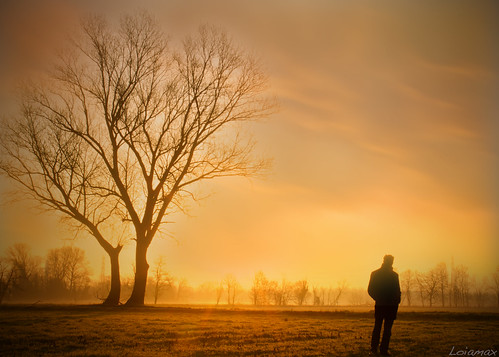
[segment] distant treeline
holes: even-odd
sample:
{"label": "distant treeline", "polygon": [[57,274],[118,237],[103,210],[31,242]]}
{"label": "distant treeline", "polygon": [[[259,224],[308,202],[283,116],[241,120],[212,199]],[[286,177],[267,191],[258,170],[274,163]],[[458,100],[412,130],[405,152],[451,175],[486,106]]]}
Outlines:
{"label": "distant treeline", "polygon": [[424,306],[431,307],[435,306],[446,307],[486,307],[495,306],[499,307],[499,266],[490,276],[478,277],[470,275],[467,267],[463,265],[453,266],[449,269],[445,263],[441,262],[427,272],[423,272],[407,270],[400,274],[400,279],[402,294],[402,304],[408,306]]}
{"label": "distant treeline", "polygon": [[[365,288],[351,288],[346,280],[337,282],[326,287],[313,285],[306,279],[292,282],[285,279],[278,281],[268,279],[262,271],[256,272],[252,285],[249,290],[242,287],[234,275],[229,274],[218,282],[208,282],[195,287],[190,286],[186,279],[177,279],[167,272],[164,260],[162,256],[151,266],[146,291],[146,303],[201,303],[222,305],[249,304],[257,306],[288,306],[292,305],[337,306],[343,305],[366,306],[372,305],[373,301],[368,295]],[[44,258],[32,255],[29,246],[25,244],[15,244],[6,250],[4,256],[0,257],[0,303],[5,302],[13,303],[54,302],[89,303],[102,301],[106,297],[110,287],[110,277],[105,274],[105,265],[103,261],[99,280],[92,280],[89,264],[82,249],[72,246],[66,246],[50,250]],[[489,276],[478,278],[470,275],[467,268],[461,265],[448,269],[445,263],[439,263],[432,269],[426,272],[407,270],[399,274],[402,293],[402,305],[430,307],[499,307],[499,268]],[[133,277],[124,277],[121,285],[122,301],[126,300],[133,290]]]}
{"label": "distant treeline", "polygon": [[89,267],[83,250],[77,247],[67,246],[50,250],[44,260],[38,256],[32,256],[29,245],[23,244],[15,244],[7,249],[6,255],[0,258],[0,303],[6,300],[10,301],[57,300],[61,299],[77,301],[83,299],[88,299],[91,295],[91,284]]}

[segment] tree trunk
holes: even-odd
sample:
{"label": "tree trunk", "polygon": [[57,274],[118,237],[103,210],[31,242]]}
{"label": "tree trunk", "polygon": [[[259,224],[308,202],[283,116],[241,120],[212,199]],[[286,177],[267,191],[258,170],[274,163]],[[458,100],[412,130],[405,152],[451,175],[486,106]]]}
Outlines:
{"label": "tree trunk", "polygon": [[115,306],[119,305],[121,285],[120,279],[119,264],[119,254],[123,246],[118,245],[117,247],[107,252],[109,253],[111,264],[111,287],[107,298],[103,303],[103,305],[111,306]]}
{"label": "tree trunk", "polygon": [[129,299],[126,303],[126,306],[143,306],[144,302],[148,271],[149,267],[146,257],[147,251],[148,246],[138,240],[136,248],[136,265],[135,278],[133,290],[131,295]]}

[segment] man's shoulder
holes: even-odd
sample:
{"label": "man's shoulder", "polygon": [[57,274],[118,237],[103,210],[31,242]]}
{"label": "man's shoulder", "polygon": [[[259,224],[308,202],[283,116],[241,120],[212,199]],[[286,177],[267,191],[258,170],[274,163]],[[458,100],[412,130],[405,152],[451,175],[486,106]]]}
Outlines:
{"label": "man's shoulder", "polygon": [[380,268],[371,272],[371,277],[379,275],[384,276],[391,276],[399,278],[398,277],[398,273],[390,269],[390,270],[382,268]]}

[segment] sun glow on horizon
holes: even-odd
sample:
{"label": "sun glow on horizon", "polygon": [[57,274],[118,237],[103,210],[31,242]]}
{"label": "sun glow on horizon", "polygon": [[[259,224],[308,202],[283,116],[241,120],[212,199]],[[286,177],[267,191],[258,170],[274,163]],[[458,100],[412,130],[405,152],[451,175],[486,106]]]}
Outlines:
{"label": "sun glow on horizon", "polygon": [[[218,281],[233,273],[247,289],[256,271],[262,271],[272,279],[309,280],[316,285],[329,286],[345,279],[352,287],[365,288],[371,271],[379,266],[384,253],[395,255],[395,269],[427,271],[442,262],[466,265],[473,276],[491,275],[499,260],[499,154],[497,125],[499,72],[497,4],[479,4],[475,2],[418,4],[393,1],[384,4],[362,1],[353,3],[312,1],[242,2],[219,1],[212,7],[199,0],[160,2],[149,0],[144,3],[173,37],[208,21],[227,29],[242,45],[259,53],[268,71],[272,90],[280,104],[279,111],[263,121],[247,125],[256,142],[255,153],[273,159],[273,167],[260,179],[223,178],[198,187],[207,199],[189,203],[188,216],[180,213],[173,215],[162,236],[155,238],[148,252],[149,264],[164,255],[170,273],[195,285]],[[59,8],[56,14],[50,14],[59,1],[49,1],[40,16],[20,5],[7,5],[1,18],[19,18],[19,23],[30,23],[33,28],[23,28],[9,20],[0,27],[1,34],[12,35],[12,43],[0,42],[0,49],[6,64],[0,67],[0,104],[11,107],[11,84],[28,73],[43,69],[48,56],[41,48],[49,48],[60,38],[55,34],[72,26],[53,18],[73,17],[89,10],[113,17],[114,8],[77,1]],[[68,229],[57,227],[57,219],[37,213],[26,215],[26,204],[0,206],[0,253],[16,242],[26,242],[41,256],[74,236]],[[99,274],[104,250],[89,236],[73,241],[86,251],[96,278]],[[129,241],[120,259],[123,276],[132,275],[134,241]],[[40,44],[33,44],[33,30],[44,29]],[[0,183],[2,198],[12,186],[2,177]],[[136,8],[132,1],[118,5],[123,11]]]}

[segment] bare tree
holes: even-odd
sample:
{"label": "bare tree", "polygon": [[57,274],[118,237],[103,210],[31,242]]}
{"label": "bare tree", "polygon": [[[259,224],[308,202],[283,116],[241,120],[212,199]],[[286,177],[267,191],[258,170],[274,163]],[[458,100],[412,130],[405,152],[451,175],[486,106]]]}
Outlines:
{"label": "bare tree", "polygon": [[414,282],[414,273],[409,269],[401,273],[401,285],[403,296],[404,299],[407,300],[407,306],[411,306],[412,297],[411,294],[412,289]]}
{"label": "bare tree", "polygon": [[313,299],[313,305],[316,306],[320,306],[324,304],[324,301],[321,295],[321,288],[317,287],[313,287],[312,289]]}
{"label": "bare tree", "polygon": [[88,263],[85,257],[85,253],[82,249],[75,247],[67,246],[61,248],[53,249],[48,252],[45,262],[45,273],[47,288],[50,290],[60,290],[67,291],[69,297],[76,298],[77,293],[89,285],[90,279],[90,275],[88,267]]}
{"label": "bare tree", "polygon": [[429,306],[432,307],[434,302],[435,297],[437,292],[438,283],[436,269],[433,269],[425,273],[416,272],[415,279],[419,289],[422,305],[425,306],[425,300],[428,300]]}
{"label": "bare tree", "polygon": [[13,282],[13,287],[20,298],[30,298],[37,290],[41,282],[41,258],[36,256],[31,255],[31,251],[28,245],[21,243],[17,243],[7,249],[7,259],[9,263],[14,271]]}
{"label": "bare tree", "polygon": [[177,301],[180,301],[187,302],[192,292],[192,288],[188,283],[188,282],[186,278],[182,278],[178,280],[177,291],[177,298],[176,296]]}
{"label": "bare tree", "polygon": [[296,281],[294,288],[294,292],[293,290],[295,300],[298,305],[301,306],[305,303],[308,293],[309,289],[308,282],[307,280],[302,280],[297,282]]}
{"label": "bare tree", "polygon": [[7,259],[0,257],[0,305],[7,294],[8,294],[12,285],[14,277],[14,273],[15,271],[13,265],[9,263]]}
{"label": "bare tree", "polygon": [[426,296],[427,295],[429,302],[429,306],[432,307],[433,305],[434,300],[438,290],[437,291],[438,285],[438,278],[436,269],[429,270],[424,276],[425,281],[425,285],[427,292]]}
{"label": "bare tree", "polygon": [[63,295],[66,291],[65,277],[67,270],[67,262],[63,258],[60,253],[59,249],[51,249],[47,254],[45,261],[45,281],[47,293],[52,297]]}
{"label": "bare tree", "polygon": [[473,276],[470,284],[473,288],[473,296],[475,304],[475,306],[480,308],[484,306],[486,301],[486,297],[487,287],[490,286],[490,285],[486,276],[481,279],[475,276]]}
{"label": "bare tree", "polygon": [[102,226],[107,222],[131,223],[136,246],[136,270],[134,287],[127,305],[143,305],[148,271],[146,253],[153,239],[166,221],[165,217],[174,209],[182,209],[184,200],[192,195],[190,187],[197,182],[223,176],[247,176],[259,172],[268,162],[252,157],[254,143],[239,136],[238,123],[263,117],[271,113],[273,102],[264,97],[267,80],[255,60],[235,46],[225,33],[214,28],[203,27],[196,36],[186,38],[180,51],[169,51],[163,35],[148,15],[140,14],[123,18],[118,29],[112,30],[103,19],[94,17],[84,22],[82,40],[73,42],[72,52],[62,58],[54,74],[46,82],[45,89],[35,90],[24,101],[24,109],[19,126],[14,127],[3,141],[7,160],[0,165],[4,173],[21,184],[33,197],[52,209],[62,212],[82,225],[92,234],[111,257],[112,269],[119,267],[114,260],[122,246],[120,242],[114,247],[104,236]]}
{"label": "bare tree", "polygon": [[458,265],[454,270],[453,274],[455,282],[453,288],[453,298],[455,306],[469,306],[470,284],[471,284],[469,275],[468,268],[463,265]]}
{"label": "bare tree", "polygon": [[448,273],[446,263],[442,262],[435,267],[434,272],[438,290],[439,290],[442,307],[446,306],[445,305],[445,300],[446,292],[448,288],[449,284],[449,275]]}
{"label": "bare tree", "polygon": [[424,274],[417,271],[415,273],[415,280],[417,284],[420,296],[421,301],[421,305],[424,307],[425,305],[427,288],[426,290],[426,280]]}
{"label": "bare tree", "polygon": [[154,290],[154,304],[157,304],[158,299],[162,290],[169,287],[171,288],[173,283],[173,279],[168,273],[165,269],[164,257],[160,256],[156,261],[153,268]]}
{"label": "bare tree", "polygon": [[287,306],[292,297],[293,293],[293,285],[289,283],[286,279],[282,279],[280,284],[276,281],[270,282],[271,296],[274,304],[278,306]]}
{"label": "bare tree", "polygon": [[338,306],[339,302],[340,299],[345,290],[348,286],[348,284],[345,279],[337,283],[337,286],[334,290],[334,297],[332,302],[334,306]]}
{"label": "bare tree", "polygon": [[224,281],[224,284],[226,288],[227,294],[227,301],[228,305],[234,305],[239,288],[239,285],[234,275],[230,274],[229,274],[225,277]]}
{"label": "bare tree", "polygon": [[262,271],[258,271],[255,275],[252,286],[250,292],[250,296],[251,300],[254,305],[269,305],[270,301],[272,289],[271,283],[266,277]]}
{"label": "bare tree", "polygon": [[68,262],[66,279],[70,296],[75,297],[75,295],[78,291],[83,289],[88,286],[90,279],[90,274],[88,266],[88,262],[85,256],[85,251],[79,248],[75,247],[63,247],[61,249],[64,255],[68,256],[67,260]]}

